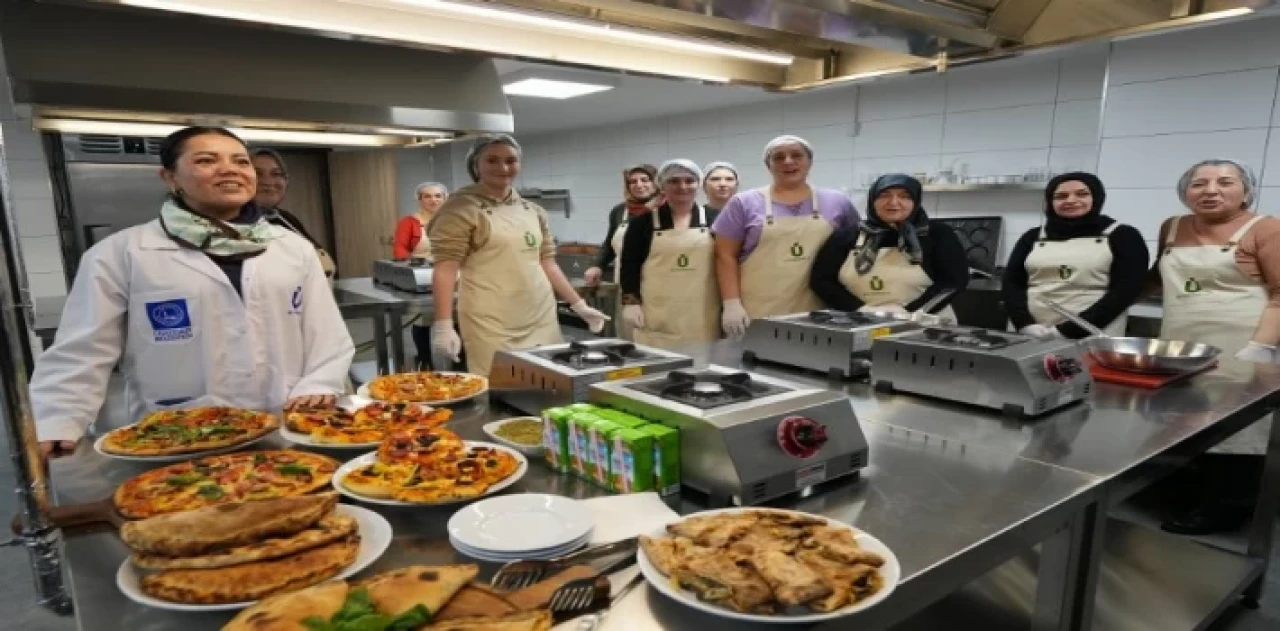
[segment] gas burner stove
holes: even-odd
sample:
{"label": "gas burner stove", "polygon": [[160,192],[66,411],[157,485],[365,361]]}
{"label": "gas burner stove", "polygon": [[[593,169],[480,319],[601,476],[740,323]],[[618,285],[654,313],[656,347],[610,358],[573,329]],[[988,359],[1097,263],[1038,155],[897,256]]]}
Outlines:
{"label": "gas burner stove", "polygon": [[1018,334],[962,327],[932,327],[878,339],[872,351],[872,379],[877,390],[888,392],[899,391],[999,410],[1006,415],[1018,417],[1038,416],[1087,398],[1094,383],[1074,342],[1061,339],[1042,340]]}
{"label": "gas burner stove", "polygon": [[922,324],[888,314],[853,312],[833,310],[819,310],[811,312],[763,318],[751,321],[743,342],[743,358],[749,362],[762,361],[793,366],[825,373],[835,378],[849,378],[867,375],[868,362],[873,341],[886,335],[921,329]]}
{"label": "gas burner stove", "polygon": [[596,382],[626,378],[692,366],[692,358],[660,349],[637,345],[620,339],[604,338],[565,343],[518,351],[499,351],[495,355],[490,374],[490,396],[529,414],[540,414],[543,409],[586,401],[589,386]]}
{"label": "gas burner stove", "polygon": [[772,377],[713,365],[701,370],[677,370],[663,374],[592,384],[588,400],[679,429],[681,445],[682,484],[707,495],[713,505],[754,505],[842,476],[857,474],[867,464],[868,446],[847,395],[840,392],[816,388]]}

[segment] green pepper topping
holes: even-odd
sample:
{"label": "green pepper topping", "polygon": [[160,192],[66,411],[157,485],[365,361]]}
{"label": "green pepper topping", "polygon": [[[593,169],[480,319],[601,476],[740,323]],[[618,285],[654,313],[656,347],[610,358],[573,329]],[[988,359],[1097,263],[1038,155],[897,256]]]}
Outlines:
{"label": "green pepper topping", "polygon": [[286,475],[308,475],[312,473],[312,470],[306,466],[293,463],[279,464],[275,467],[277,472]]}
{"label": "green pepper topping", "polygon": [[198,492],[203,498],[214,500],[219,499],[225,496],[225,492],[220,487],[213,485],[206,485],[198,488]]}

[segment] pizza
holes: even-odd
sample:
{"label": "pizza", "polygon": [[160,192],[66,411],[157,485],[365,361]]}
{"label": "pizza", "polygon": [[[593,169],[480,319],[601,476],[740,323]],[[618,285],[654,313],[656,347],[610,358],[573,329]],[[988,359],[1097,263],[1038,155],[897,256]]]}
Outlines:
{"label": "pizza", "polygon": [[390,464],[408,463],[429,466],[436,466],[445,462],[454,462],[461,458],[467,444],[455,433],[448,429],[438,428],[418,428],[402,430],[388,434],[378,448],[378,461]]}
{"label": "pizza", "polygon": [[242,452],[206,457],[147,471],[124,482],[114,493],[115,506],[124,517],[134,519],[184,511],[219,504],[306,494],[328,485],[338,464],[334,459],[317,454],[288,450]]}
{"label": "pizza", "polygon": [[520,461],[509,451],[480,444],[468,444],[450,431],[439,428],[421,428],[393,433],[384,440],[377,453],[376,461],[354,469],[337,482],[357,495],[371,498],[428,504],[463,500],[482,496],[492,486],[514,475],[520,467]]}
{"label": "pizza", "polygon": [[149,414],[136,424],[112,431],[103,438],[102,449],[107,453],[132,456],[158,456],[190,453],[230,447],[254,440],[278,428],[279,420],[273,414],[227,407],[196,407],[187,409],[155,411]]}
{"label": "pizza", "polygon": [[378,376],[367,384],[369,396],[380,401],[395,402],[412,402],[427,403],[460,399],[480,393],[487,387],[487,380],[481,376],[462,373],[440,372],[416,372]]}
{"label": "pizza", "polygon": [[293,431],[307,434],[315,443],[330,444],[361,444],[378,443],[391,431],[422,426],[437,426],[451,419],[452,413],[449,409],[437,409],[418,404],[402,403],[374,402],[353,412],[338,407],[314,408],[291,412],[286,415],[286,426]]}

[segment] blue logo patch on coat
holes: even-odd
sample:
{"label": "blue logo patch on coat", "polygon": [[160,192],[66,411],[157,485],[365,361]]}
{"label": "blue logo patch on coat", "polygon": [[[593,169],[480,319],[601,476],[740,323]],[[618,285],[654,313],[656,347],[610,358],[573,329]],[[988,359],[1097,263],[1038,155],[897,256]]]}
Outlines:
{"label": "blue logo patch on coat", "polygon": [[153,330],[155,342],[168,342],[189,339],[193,338],[193,329],[186,299],[173,299],[156,302],[149,302],[145,304],[147,315]]}
{"label": "blue logo patch on coat", "polygon": [[290,298],[290,308],[288,313],[292,315],[301,314],[303,302],[303,289],[301,286],[297,286],[293,291]]}

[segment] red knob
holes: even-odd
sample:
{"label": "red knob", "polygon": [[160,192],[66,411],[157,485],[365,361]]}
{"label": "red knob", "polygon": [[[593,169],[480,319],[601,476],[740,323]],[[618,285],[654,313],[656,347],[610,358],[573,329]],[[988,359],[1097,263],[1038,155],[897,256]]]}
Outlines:
{"label": "red knob", "polygon": [[792,416],[783,419],[778,427],[777,438],[780,446],[786,454],[800,458],[809,458],[816,454],[828,440],[827,428],[808,417]]}
{"label": "red knob", "polygon": [[1080,361],[1074,358],[1066,358],[1051,354],[1045,356],[1043,363],[1045,374],[1051,380],[1058,383],[1065,383],[1075,376],[1083,372],[1084,368]]}

